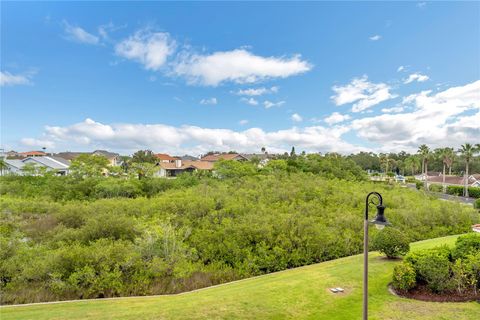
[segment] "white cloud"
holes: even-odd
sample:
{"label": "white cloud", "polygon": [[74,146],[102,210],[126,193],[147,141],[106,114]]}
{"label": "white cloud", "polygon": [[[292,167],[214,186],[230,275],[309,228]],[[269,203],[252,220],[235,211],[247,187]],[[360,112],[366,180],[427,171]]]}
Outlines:
{"label": "white cloud", "polygon": [[293,115],[292,113],[291,119],[292,121],[297,122],[302,122],[303,120],[303,119],[298,113],[294,113]]}
{"label": "white cloud", "polygon": [[31,78],[34,74],[31,72],[23,74],[16,74],[16,75],[6,71],[0,71],[0,86],[9,86],[22,85],[26,85],[31,84]]}
{"label": "white cloud", "polygon": [[291,58],[281,57],[264,57],[256,55],[244,49],[237,49],[232,51],[216,52],[209,55],[193,54],[186,52],[179,56],[173,66],[173,74],[185,77],[190,84],[197,84],[209,86],[216,86],[224,82],[247,83],[253,83],[268,79],[277,78],[284,78],[309,71],[313,67],[309,63],[301,59],[300,55],[295,55]]}
{"label": "white cloud", "polygon": [[217,100],[215,97],[211,97],[213,98],[203,99],[200,101],[200,104],[205,105],[216,105],[218,101]]}
{"label": "white cloud", "polygon": [[90,33],[89,33],[82,28],[77,26],[73,26],[68,23],[69,22],[64,21],[64,30],[67,39],[73,41],[85,44],[95,44],[93,45],[99,44],[99,37],[96,36]]}
{"label": "white cloud", "polygon": [[260,96],[266,94],[277,93],[278,91],[278,87],[274,86],[270,87],[272,88],[267,88],[263,87],[257,88],[239,89],[235,94],[239,95],[254,96]]}
{"label": "white cloud", "polygon": [[53,141],[47,140],[38,139],[30,138],[24,138],[20,140],[20,143],[25,146],[39,149],[44,147],[47,148],[53,148],[55,147],[55,143]]}
{"label": "white cloud", "polygon": [[272,102],[268,100],[265,100],[263,103],[264,107],[267,109],[274,107],[278,107],[283,105],[284,103],[285,105],[285,101]]}
{"label": "white cloud", "polygon": [[350,119],[351,118],[349,114],[344,115],[337,112],[334,112],[329,116],[324,119],[325,122],[330,125],[343,122]]}
{"label": "white cloud", "polygon": [[241,120],[239,122],[240,125],[245,125],[249,123],[249,121],[245,119]]}
{"label": "white cloud", "polygon": [[[398,107],[409,107],[398,113],[388,113],[352,120],[350,124],[327,127],[318,125],[301,128],[296,127],[274,131],[266,131],[257,127],[241,131],[217,128],[205,128],[187,125],[178,127],[161,124],[104,124],[90,119],[68,126],[47,126],[43,135],[38,138],[27,138],[20,141],[25,145],[38,148],[44,146],[58,150],[75,149],[79,150],[108,149],[128,153],[147,148],[161,152],[199,154],[209,150],[236,150],[240,152],[254,152],[265,146],[272,152],[280,152],[289,151],[292,146],[311,152],[337,152],[346,153],[372,150],[385,152],[402,150],[414,152],[423,142],[433,148],[447,146],[457,147],[461,144],[480,136],[480,80],[474,82],[435,93],[431,91],[425,91],[406,97]],[[367,144],[375,146],[371,148],[360,147],[347,142],[343,139],[343,135],[350,132]],[[244,125],[248,123],[245,119],[238,123]]]}
{"label": "white cloud", "polygon": [[412,73],[414,74],[410,74],[408,78],[404,80],[404,84],[406,84],[410,83],[414,81],[423,82],[429,80],[429,78],[427,75],[423,75],[419,73]]}
{"label": "white cloud", "polygon": [[401,65],[403,66],[399,66],[397,69],[397,72],[400,72],[405,70],[405,66]]}
{"label": "white cloud", "polygon": [[392,107],[390,108],[385,108],[381,109],[381,112],[384,113],[397,113],[402,112],[404,111],[404,107]]}
{"label": "white cloud", "polygon": [[392,114],[386,114],[354,120],[351,125],[352,129],[356,130],[359,137],[371,142],[380,144],[384,150],[397,150],[415,151],[418,146],[424,143],[434,148],[444,146],[457,146],[476,137],[480,137],[480,80],[463,86],[455,87],[434,94],[430,91],[424,91],[404,98],[402,104],[414,106],[414,111]]}
{"label": "white cloud", "polygon": [[71,149],[82,150],[105,149],[114,150],[124,153],[131,153],[137,150],[147,148],[158,152],[199,154],[211,150],[218,150],[222,151],[235,150],[241,152],[254,152],[265,146],[272,152],[282,152],[289,151],[292,146],[311,152],[340,152],[345,153],[367,149],[354,146],[342,140],[342,135],[349,131],[349,128],[340,126],[331,128],[316,126],[301,128],[292,128],[274,131],[265,131],[259,128],[252,128],[242,131],[236,131],[228,129],[212,129],[186,125],[177,127],[161,124],[104,124],[87,118],[85,121],[68,126],[46,126],[41,142],[49,141],[51,146],[55,145],[57,150]]}
{"label": "white cloud", "polygon": [[346,104],[356,102],[352,107],[352,112],[359,112],[367,109],[384,101],[397,97],[397,95],[391,94],[390,91],[391,87],[384,83],[379,83],[377,84],[369,82],[367,76],[363,76],[362,78],[354,78],[349,85],[341,86],[335,86],[331,89],[336,93],[331,98],[337,106]]}
{"label": "white cloud", "polygon": [[115,51],[118,56],[138,62],[142,64],[146,70],[158,71],[167,62],[167,58],[174,53],[176,46],[176,42],[172,39],[170,37],[168,33],[160,32],[154,32],[149,29],[142,29],[119,43],[115,47]]}
{"label": "white cloud", "polygon": [[252,98],[241,98],[240,100],[250,105],[251,105],[255,106],[259,104],[259,103],[256,99]]}
{"label": "white cloud", "polygon": [[383,36],[376,34],[378,35],[375,35],[368,38],[372,41],[377,41],[381,39],[382,37]]}

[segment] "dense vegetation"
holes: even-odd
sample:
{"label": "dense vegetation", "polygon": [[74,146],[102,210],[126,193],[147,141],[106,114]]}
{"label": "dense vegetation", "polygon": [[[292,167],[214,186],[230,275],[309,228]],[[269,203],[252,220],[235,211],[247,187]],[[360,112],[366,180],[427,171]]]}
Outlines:
{"label": "dense vegetation", "polygon": [[[189,319],[193,320],[214,319],[304,319],[327,320],[361,319],[362,309],[362,272],[363,258],[361,254],[334,260],[303,267],[291,269],[273,274],[251,278],[210,288],[200,291],[176,295],[164,295],[152,297],[120,298],[113,300],[101,299],[93,301],[78,301],[69,303],[37,304],[21,307],[4,306],[0,310],[2,320],[52,320],[94,320],[119,319],[126,320],[149,319]],[[386,287],[391,281],[392,269],[402,261],[382,259],[377,252],[369,254],[369,292],[373,298],[369,300],[369,319],[383,319],[436,320],[443,319],[468,320],[477,319],[480,306],[477,302],[459,302],[429,303],[393,296]],[[457,235],[411,243],[412,252],[442,245],[454,246]],[[342,286],[346,292],[341,294],[334,294],[327,289],[333,286]]]}
{"label": "dense vegetation", "polygon": [[[272,160],[265,166],[259,166],[255,159],[249,162],[221,161],[215,164],[215,173],[200,171],[193,174],[184,174],[175,179],[154,179],[155,165],[149,162],[131,162],[123,168],[108,166],[108,160],[101,156],[95,156],[83,155],[72,162],[70,176],[56,176],[48,172],[22,176],[8,175],[0,178],[0,195],[12,195],[16,197],[37,198],[47,198],[55,201],[76,200],[89,200],[119,197],[133,198],[140,197],[151,197],[170,189],[177,189],[194,186],[201,180],[209,179],[213,177],[227,179],[258,175],[285,174],[304,172],[312,173],[317,176],[355,181],[364,181],[368,179],[366,173],[352,161],[343,157],[335,155],[320,156],[315,154],[305,156],[293,156],[286,159]],[[134,159],[138,158],[138,154],[144,155],[149,153],[139,152],[134,155]],[[110,172],[108,178],[103,175],[106,171]]]}
{"label": "dense vegetation", "polygon": [[[336,160],[332,157],[308,156],[272,161],[262,169],[252,163],[220,162],[213,177],[185,176],[175,180],[149,178],[43,177],[7,177],[2,179],[0,242],[0,283],[2,303],[17,303],[63,299],[152,294],[177,292],[332,259],[361,252],[364,196],[374,189],[384,194],[387,218],[412,241],[464,232],[478,220],[478,212],[459,204],[442,202],[413,191],[387,185],[366,182],[361,170],[348,160]],[[344,179],[331,179],[337,175]]]}
{"label": "dense vegetation", "polygon": [[471,233],[457,238],[456,246],[452,249],[444,246],[422,251],[413,252],[407,255],[403,263],[395,267],[393,277],[393,286],[398,290],[406,292],[424,286],[433,293],[437,294],[457,292],[462,295],[470,293],[470,294],[477,295],[480,288],[480,235]]}

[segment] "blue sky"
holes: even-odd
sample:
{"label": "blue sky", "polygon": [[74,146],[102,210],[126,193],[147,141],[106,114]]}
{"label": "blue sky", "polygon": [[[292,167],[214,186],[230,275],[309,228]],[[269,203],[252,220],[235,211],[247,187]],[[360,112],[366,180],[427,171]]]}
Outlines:
{"label": "blue sky", "polygon": [[425,2],[255,3],[250,2],[160,3],[145,2],[65,3],[2,3],[1,30],[1,143],[3,148],[21,150],[39,149],[43,146],[52,151],[106,149],[127,153],[146,148],[159,152],[199,154],[209,150],[256,152],[263,146],[272,152],[288,151],[292,146],[309,152],[412,151],[422,142],[437,147],[480,141],[480,3]]}

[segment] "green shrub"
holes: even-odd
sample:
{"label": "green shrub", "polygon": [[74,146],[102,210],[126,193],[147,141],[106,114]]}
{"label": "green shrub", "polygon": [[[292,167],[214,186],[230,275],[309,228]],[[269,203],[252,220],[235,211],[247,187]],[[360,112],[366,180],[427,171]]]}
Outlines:
{"label": "green shrub", "polygon": [[109,178],[97,184],[94,188],[95,196],[98,198],[112,198],[119,197],[134,198],[142,194],[140,183],[138,180],[132,179],[127,180],[123,179]]}
{"label": "green shrub", "polygon": [[479,199],[480,197],[480,187],[470,187],[468,188],[469,194],[470,197]]}
{"label": "green shrub", "polygon": [[474,207],[480,210],[480,199],[477,199],[474,203]]}
{"label": "green shrub", "polygon": [[464,187],[462,186],[455,186],[449,185],[451,186],[447,186],[446,192],[447,194],[459,196],[463,196],[464,191]]}
{"label": "green shrub", "polygon": [[417,191],[418,190],[422,190],[420,189],[424,188],[424,183],[425,182],[416,180],[415,183]]}
{"label": "green shrub", "polygon": [[429,191],[434,192],[443,192],[443,188],[442,185],[436,184],[430,184],[429,187]]}
{"label": "green shrub", "polygon": [[442,293],[451,290],[454,286],[451,274],[452,263],[444,253],[440,250],[429,250],[427,253],[419,257],[414,266],[418,277],[426,283],[428,289],[436,293]]}
{"label": "green shrub", "polygon": [[387,227],[375,235],[372,245],[374,249],[379,251],[384,254],[389,258],[392,258],[404,255],[408,252],[410,248],[409,244],[409,240],[407,236],[399,230],[392,228]]}
{"label": "green shrub", "polygon": [[393,273],[393,279],[392,284],[395,289],[405,292],[413,289],[416,285],[416,273],[414,267],[409,263],[402,263],[402,264],[395,266]]}
{"label": "green shrub", "polygon": [[480,234],[474,232],[458,237],[456,241],[456,245],[454,251],[453,249],[452,255],[454,259],[463,258],[470,254],[475,254],[480,252]]}

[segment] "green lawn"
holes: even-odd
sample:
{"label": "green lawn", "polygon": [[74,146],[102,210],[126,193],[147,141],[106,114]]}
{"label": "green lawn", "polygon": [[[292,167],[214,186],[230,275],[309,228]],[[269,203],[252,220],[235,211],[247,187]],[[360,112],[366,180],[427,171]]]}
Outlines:
{"label": "green lawn", "polygon": [[[360,319],[362,310],[362,255],[349,257],[222,285],[180,295],[114,299],[15,307],[4,307],[0,309],[1,320],[18,319],[209,319]],[[383,258],[376,253],[370,253],[370,295],[369,300],[370,319],[477,319],[480,312],[480,304],[476,302],[466,303],[435,303],[415,301],[393,296],[387,291],[387,285],[390,281],[393,267],[399,261],[390,261]],[[412,244],[412,250],[431,247],[442,244],[453,245],[457,236],[451,236],[419,242]],[[339,286],[345,288],[345,294],[331,294],[327,288]]]}

